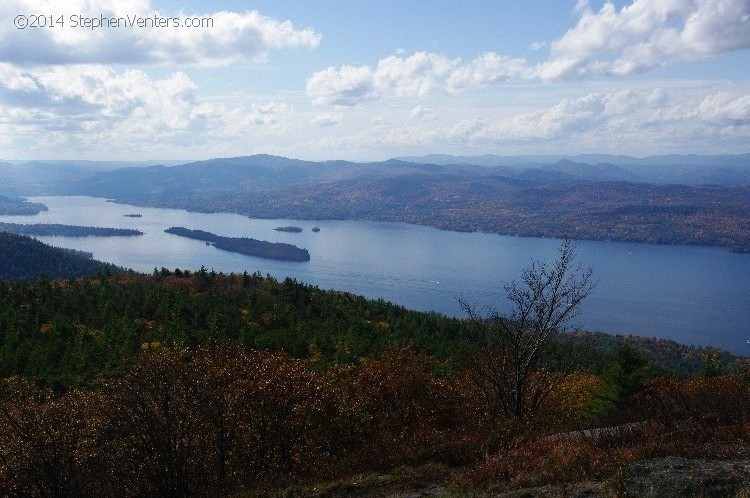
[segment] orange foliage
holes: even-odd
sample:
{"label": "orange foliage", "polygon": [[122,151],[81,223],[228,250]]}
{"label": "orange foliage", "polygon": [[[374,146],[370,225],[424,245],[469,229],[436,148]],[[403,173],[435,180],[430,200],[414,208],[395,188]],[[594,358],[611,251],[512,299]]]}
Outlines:
{"label": "orange foliage", "polygon": [[360,366],[337,366],[322,370],[312,363],[282,355],[225,347],[184,350],[148,346],[120,378],[103,382],[99,392],[73,391],[58,397],[15,378],[0,382],[0,495],[115,496],[235,495],[298,483],[337,479],[358,472],[435,461],[464,466],[456,482],[466,485],[500,482],[511,487],[570,482],[614,476],[631,459],[665,455],[719,455],[718,443],[747,441],[750,427],[748,382],[743,376],[654,380],[637,401],[648,418],[614,429],[573,432],[592,390],[601,381],[585,373],[574,374],[555,392],[533,425],[519,426],[516,419],[501,420],[495,425],[483,424],[481,399],[464,377],[437,376],[434,360],[407,347],[390,347],[374,358],[360,359]]}
{"label": "orange foliage", "polygon": [[534,422],[537,430],[547,432],[567,430],[572,427],[577,427],[583,422],[582,417],[585,409],[590,402],[596,389],[602,386],[603,382],[599,377],[583,372],[574,372],[549,396],[546,403],[537,415]]}
{"label": "orange foliage", "polygon": [[528,437],[506,438],[506,445],[495,451],[483,461],[458,474],[455,480],[458,486],[483,486],[490,482],[504,484],[508,489],[554,483],[565,483],[608,478],[618,475],[630,461],[639,459],[672,456],[699,458],[736,458],[738,445],[746,447],[750,434],[750,386],[746,377],[738,375],[709,378],[667,379],[654,379],[636,401],[645,417],[617,427],[592,429],[578,432],[569,432],[545,437],[538,435],[556,426],[562,428],[564,423],[548,423],[556,408],[561,409],[561,418],[565,418],[566,405],[573,412],[585,406],[587,391],[599,382],[595,377],[577,373],[568,384],[556,393],[545,416],[546,424],[538,425]]}
{"label": "orange foliage", "polygon": [[531,487],[547,484],[580,482],[585,480],[610,477],[622,462],[611,452],[605,450],[587,438],[544,438],[518,441],[510,448],[495,455],[461,475],[457,482],[464,485],[479,484],[490,482],[503,482],[510,488]]}
{"label": "orange foliage", "polygon": [[750,422],[750,383],[747,377],[735,374],[709,378],[697,377],[681,380],[659,378],[653,381],[639,397],[637,401],[649,418],[654,418],[664,425],[671,426],[685,420],[691,420],[704,424],[726,425]]}
{"label": "orange foliage", "polygon": [[99,435],[103,428],[93,408],[99,404],[96,393],[76,392],[54,399],[49,391],[37,389],[23,380],[13,378],[4,380],[0,386],[0,496],[49,496],[104,495],[108,494],[105,464],[100,459]]}

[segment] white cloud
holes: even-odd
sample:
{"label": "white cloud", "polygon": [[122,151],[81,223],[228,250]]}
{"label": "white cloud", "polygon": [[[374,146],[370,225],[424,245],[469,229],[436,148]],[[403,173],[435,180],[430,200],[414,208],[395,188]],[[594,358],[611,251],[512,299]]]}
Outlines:
{"label": "white cloud", "polygon": [[220,148],[228,142],[248,143],[248,136],[265,136],[283,134],[294,111],[290,105],[273,101],[246,103],[235,100],[228,104],[211,102],[200,96],[198,87],[185,73],[177,72],[156,80],[140,70],[126,70],[119,72],[108,66],[86,65],[20,68],[0,63],[0,128],[17,149],[45,149],[45,153],[85,155],[100,153],[110,155],[116,152],[140,153],[145,150],[169,150],[171,154],[179,156],[179,151],[207,145]]}
{"label": "white cloud", "polygon": [[326,127],[337,126],[342,124],[342,114],[324,114],[315,117],[309,122],[312,124],[317,126]]}
{"label": "white cloud", "polygon": [[698,146],[706,150],[715,150],[716,139],[722,138],[724,147],[736,138],[735,147],[750,136],[750,93],[721,91],[695,95],[683,94],[676,99],[664,90],[640,91],[626,89],[609,93],[592,93],[573,99],[567,98],[550,107],[500,120],[474,132],[470,138],[484,140],[488,143],[507,143],[511,141],[545,140],[549,145],[571,150],[576,148],[607,149],[628,153],[635,148],[657,151],[671,150],[694,151]]}
{"label": "white cloud", "polygon": [[488,52],[465,64],[458,59],[450,60],[438,54],[426,52],[418,52],[408,57],[390,56],[380,60],[375,68],[366,65],[355,67],[351,66],[331,67],[315,73],[307,80],[306,91],[316,104],[329,104],[351,106],[385,97],[408,98],[424,98],[436,88],[441,88],[451,93],[458,93],[466,88],[481,87],[505,81],[523,76],[528,71],[524,59],[512,58]]}
{"label": "white cloud", "polygon": [[[645,90],[625,88],[603,93],[595,92],[561,99],[547,106],[525,112],[507,114],[491,109],[476,109],[452,115],[452,120],[443,116],[439,127],[434,122],[417,119],[390,123],[387,128],[376,125],[354,131],[343,127],[338,134],[323,137],[315,146],[330,153],[358,151],[363,154],[394,154],[394,150],[404,154],[441,151],[464,154],[513,151],[517,153],[558,153],[605,152],[638,155],[671,152],[692,152],[717,153],[716,144],[720,142],[723,152],[743,152],[750,135],[750,90],[737,89],[733,91],[664,89]],[[420,104],[411,111],[417,117],[426,108]]]}
{"label": "white cloud", "polygon": [[522,59],[506,57],[492,52],[488,52],[478,57],[469,63],[458,68],[453,71],[447,81],[447,89],[453,92],[462,90],[467,87],[480,87],[507,81],[522,75],[526,69],[526,62]]}
{"label": "white cloud", "polygon": [[[607,152],[636,154],[669,152],[738,152],[746,149],[750,134],[750,88],[723,84],[719,87],[671,85],[668,89],[636,87],[573,95],[550,102],[544,86],[523,90],[526,104],[515,111],[500,102],[455,95],[456,105],[439,102],[440,121],[429,102],[414,103],[405,109],[387,102],[376,109],[357,107],[348,110],[346,122],[339,113],[309,114],[310,109],[302,103],[303,113],[281,100],[246,102],[242,96],[205,99],[194,81],[181,71],[155,78],[139,70],[118,71],[110,67],[89,65],[22,68],[0,63],[0,141],[5,151],[20,151],[28,156],[108,156],[125,153],[151,157],[187,157],[188,151],[205,156],[267,152],[305,155],[367,158],[451,150],[455,153],[517,152]],[[545,105],[532,104],[540,100],[549,102]]]}
{"label": "white cloud", "polygon": [[373,76],[375,87],[382,91],[391,92],[398,97],[424,97],[436,86],[438,78],[446,75],[454,63],[437,54],[425,52],[418,52],[407,58],[392,56],[380,60]]}
{"label": "white cloud", "polygon": [[447,74],[454,63],[437,54],[423,52],[419,52],[409,57],[390,56],[380,60],[376,68],[364,65],[356,67],[344,65],[338,68],[330,67],[323,71],[316,72],[308,78],[306,86],[307,93],[318,104],[330,104],[350,106],[378,98],[384,94],[400,97],[421,97],[429,93],[437,84],[439,78]]}
{"label": "white cloud", "polygon": [[143,113],[149,113],[151,122],[159,121],[175,126],[199,106],[195,95],[196,85],[183,73],[179,72],[161,80],[154,81],[141,70],[127,70],[119,74],[108,66],[57,66],[46,69],[21,69],[5,64],[0,64],[0,102],[5,106],[44,111],[51,119],[55,116],[94,122],[101,120],[124,119]]}
{"label": "white cloud", "polygon": [[339,69],[332,67],[314,74],[306,81],[306,91],[316,104],[330,104],[351,106],[376,97],[377,93],[374,83],[372,69],[366,66],[355,67],[349,66],[343,66]]}
{"label": "white cloud", "polygon": [[606,74],[620,76],[644,71],[667,64],[674,60],[690,60],[714,56],[750,47],[750,4],[745,0],[635,0],[630,4],[618,9],[609,1],[597,12],[592,11],[586,2],[579,2],[576,7],[581,16],[576,26],[567,31],[561,38],[551,43],[551,58],[537,66],[537,75],[543,79],[573,78],[594,74]]}
{"label": "white cloud", "polygon": [[242,125],[270,126],[278,124],[282,116],[287,115],[292,111],[291,106],[273,101],[262,104],[252,103],[245,117],[241,122]]}
{"label": "white cloud", "polygon": [[[115,0],[92,1],[86,0],[69,0],[65,2],[54,0],[4,0],[0,6],[0,19],[7,20],[0,27],[0,61],[19,65],[42,64],[192,64],[206,66],[224,65],[239,61],[262,61],[273,51],[292,48],[316,48],[320,42],[321,36],[310,28],[297,29],[288,21],[279,21],[262,15],[256,11],[240,13],[223,11],[203,14],[167,14],[156,11],[149,0],[122,2]],[[55,27],[15,29],[12,21],[17,14],[51,14]],[[212,18],[213,26],[199,28],[175,27],[172,18],[182,20],[188,17]],[[116,27],[83,28],[74,26],[74,22],[81,25],[80,18],[75,16],[99,19],[119,19]],[[149,18],[152,27],[132,27],[127,25],[137,18]],[[166,27],[153,27],[154,17],[169,19]],[[64,25],[56,24],[61,19]]]}
{"label": "white cloud", "polygon": [[576,4],[574,8],[574,12],[579,13],[583,12],[589,8],[589,0],[577,0]]}
{"label": "white cloud", "polygon": [[412,119],[429,120],[433,120],[437,118],[436,114],[430,109],[421,105],[417,105],[417,106],[413,108],[410,112],[410,116]]}
{"label": "white cloud", "polygon": [[508,136],[520,138],[552,138],[580,133],[601,126],[605,121],[606,104],[609,96],[597,94],[590,94],[574,99],[565,98],[555,105],[547,109],[525,114],[518,115],[511,120],[499,123],[496,127],[497,134],[501,136]]}
{"label": "white cloud", "polygon": [[706,96],[700,104],[698,111],[700,118],[703,122],[725,127],[750,125],[750,94],[739,94],[728,92],[719,92],[714,94]]}
{"label": "white cloud", "polygon": [[[593,76],[622,76],[645,71],[679,60],[684,61],[716,56],[732,51],[750,48],[750,2],[743,0],[637,0],[619,9],[609,1],[594,13],[587,0],[578,0],[574,10],[579,16],[577,24],[558,39],[550,43],[550,57],[533,66],[525,59],[487,52],[467,62],[428,52],[418,52],[408,57],[397,55],[381,59],[375,67],[365,65],[332,67],[314,74],[307,80],[307,93],[319,104],[353,105],[384,97],[424,97],[438,87],[452,93],[517,80],[544,80],[581,79]],[[536,42],[531,48],[538,51],[546,46],[546,42]]]}

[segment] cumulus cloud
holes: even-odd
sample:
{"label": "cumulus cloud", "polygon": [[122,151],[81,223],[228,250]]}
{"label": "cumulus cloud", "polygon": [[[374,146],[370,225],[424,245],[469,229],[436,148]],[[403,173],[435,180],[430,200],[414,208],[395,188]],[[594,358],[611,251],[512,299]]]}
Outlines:
{"label": "cumulus cloud", "polygon": [[425,52],[419,52],[407,58],[392,56],[380,60],[373,76],[375,87],[382,91],[389,91],[399,97],[422,97],[429,93],[437,84],[437,79],[448,73],[454,63],[437,54]]}
{"label": "cumulus cloud", "polygon": [[0,102],[5,106],[46,112],[50,118],[54,116],[92,122],[127,118],[148,113],[150,123],[160,122],[171,127],[182,127],[192,114],[206,111],[197,100],[194,83],[183,72],[177,72],[164,79],[154,81],[141,70],[129,70],[119,73],[107,66],[58,66],[46,69],[24,70],[5,64],[0,64]]}
{"label": "cumulus cloud", "polygon": [[510,80],[522,75],[526,70],[526,63],[524,59],[506,57],[492,52],[488,52],[478,57],[469,63],[455,69],[447,80],[447,87],[449,91],[459,91],[469,87],[480,87]]}
{"label": "cumulus cloud", "polygon": [[339,68],[330,67],[326,70],[314,73],[306,82],[306,91],[316,104],[330,104],[351,106],[376,97],[378,93],[374,83],[372,69],[366,66],[355,67],[351,66],[343,66]]}
{"label": "cumulus cloud", "polygon": [[609,96],[594,93],[574,99],[565,98],[550,108],[516,116],[511,120],[501,122],[495,126],[495,134],[499,136],[507,136],[521,138],[551,138],[562,136],[573,135],[600,127],[606,122],[606,106]]}
{"label": "cumulus cloud", "polygon": [[375,68],[366,65],[355,67],[345,65],[338,68],[330,67],[325,70],[314,73],[307,81],[306,90],[316,104],[354,105],[384,96],[407,97],[425,97],[434,89],[439,87],[451,92],[459,92],[468,87],[486,86],[501,81],[505,81],[521,75],[525,69],[524,60],[511,58],[488,52],[465,64],[458,59],[450,60],[438,54],[427,52],[418,52],[408,57],[390,56],[380,60]]}
{"label": "cumulus cloud", "polygon": [[437,117],[435,113],[430,109],[421,105],[417,105],[417,106],[413,108],[410,112],[410,117],[413,119],[429,120],[433,120]]}
{"label": "cumulus cloud", "polygon": [[244,125],[269,126],[278,124],[282,116],[287,115],[292,111],[291,106],[273,101],[261,104],[259,103],[252,103],[245,117],[241,123]]}
{"label": "cumulus cloud", "polygon": [[[224,11],[201,14],[167,14],[156,11],[149,0],[137,0],[126,2],[111,0],[92,2],[88,0],[70,0],[63,2],[52,0],[4,0],[0,5],[0,17],[9,21],[0,25],[0,61],[21,65],[96,64],[192,64],[206,66],[224,65],[240,61],[263,61],[272,51],[295,48],[316,48],[322,37],[311,28],[297,28],[289,21],[281,21],[264,16],[255,11],[241,13]],[[11,21],[17,14],[35,13],[51,15],[56,25],[51,28],[28,28],[24,30],[15,29]],[[116,27],[83,28],[79,15],[93,20],[116,20]],[[187,18],[210,18],[213,26],[199,27],[176,27],[175,22],[181,22]],[[131,27],[131,23],[137,19],[150,19],[148,27]],[[169,19],[166,27],[153,27],[153,18]]]}
{"label": "cumulus cloud", "polygon": [[[517,80],[545,80],[580,79],[593,76],[622,76],[647,71],[675,61],[686,61],[715,56],[728,52],[750,48],[750,2],[746,0],[637,0],[619,9],[608,1],[597,11],[592,10],[587,0],[579,0],[573,10],[578,14],[578,23],[559,38],[549,43],[549,57],[534,66],[523,58],[516,58],[492,52],[483,53],[472,60],[449,59],[442,55],[426,52],[418,52],[408,57],[399,54],[382,59],[375,65],[329,67],[312,75],[307,81],[307,92],[317,104],[353,105],[383,97],[423,97],[438,88],[450,93]],[[546,42],[536,42],[531,48],[538,51],[547,46]]]}
{"label": "cumulus cloud", "polygon": [[574,8],[574,12],[579,13],[580,13],[588,9],[589,4],[589,0],[577,0],[576,4]]}
{"label": "cumulus cloud", "polygon": [[[448,119],[443,115],[439,127],[433,122],[416,119],[393,123],[386,129],[378,125],[351,134],[327,136],[320,145],[331,150],[375,150],[388,151],[451,150],[457,153],[472,151],[485,153],[489,150],[514,150],[520,153],[547,151],[554,153],[606,152],[638,155],[670,151],[715,152],[718,139],[726,151],[743,151],[750,136],[750,92],[740,89],[729,91],[703,90],[640,90],[625,88],[610,92],[594,92],[561,99],[549,105],[534,110],[512,114],[500,114],[478,110]],[[418,115],[423,107],[417,106],[412,112]]]}
{"label": "cumulus cloud", "polygon": [[668,63],[673,60],[689,60],[713,56],[750,47],[750,4],[745,0],[673,0],[663,1],[636,0],[618,10],[610,1],[606,3],[595,13],[586,2],[578,2],[576,9],[580,14],[578,23],[550,46],[550,59],[536,67],[536,74],[543,79],[573,78],[594,74],[606,74],[619,76],[645,71]]}
{"label": "cumulus cloud", "polygon": [[32,137],[42,137],[50,150],[102,150],[157,148],[192,147],[202,143],[214,143],[246,137],[249,130],[271,133],[280,130],[292,112],[291,106],[273,101],[248,104],[233,102],[231,106],[214,103],[202,98],[195,83],[185,73],[177,72],[156,80],[140,70],[129,69],[119,72],[108,66],[87,65],[20,68],[7,64],[0,64],[0,128],[18,144]]}
{"label": "cumulus cloud", "polygon": [[450,60],[438,54],[427,52],[418,52],[408,57],[390,56],[380,60],[374,68],[366,65],[355,67],[351,66],[331,67],[315,73],[307,80],[306,91],[316,104],[329,104],[350,106],[387,96],[406,98],[410,97],[423,98],[436,88],[441,88],[451,93],[457,93],[472,87],[481,87],[523,76],[528,70],[523,59],[506,57],[492,52],[485,53],[465,64],[459,59]]}
{"label": "cumulus cloud", "polygon": [[652,150],[694,150],[697,145],[712,150],[717,138],[746,140],[750,134],[750,94],[742,92],[711,92],[692,96],[685,94],[674,99],[666,90],[636,91],[626,89],[615,92],[605,93],[592,93],[576,98],[566,98],[547,108],[499,120],[475,132],[471,137],[498,143],[514,140],[544,140],[562,147],[574,142],[578,146],[590,144],[601,149],[603,143],[615,150],[627,151],[633,147],[651,146]]}
{"label": "cumulus cloud", "polygon": [[325,70],[317,72],[308,78],[306,85],[306,91],[316,104],[330,104],[350,106],[379,97],[384,94],[400,97],[418,97],[427,95],[437,84],[439,78],[444,76],[455,63],[437,54],[425,52],[419,52],[409,57],[390,56],[380,60],[375,68],[365,65],[356,67],[344,65],[338,68],[330,67]]}
{"label": "cumulus cloud", "polygon": [[704,122],[719,126],[745,126],[750,125],[750,94],[739,94],[728,92],[719,92],[708,96],[703,99],[698,108],[699,117]]}
{"label": "cumulus cloud", "polygon": [[324,114],[315,117],[309,122],[312,124],[317,126],[326,127],[336,126],[342,124],[342,115],[338,114]]}

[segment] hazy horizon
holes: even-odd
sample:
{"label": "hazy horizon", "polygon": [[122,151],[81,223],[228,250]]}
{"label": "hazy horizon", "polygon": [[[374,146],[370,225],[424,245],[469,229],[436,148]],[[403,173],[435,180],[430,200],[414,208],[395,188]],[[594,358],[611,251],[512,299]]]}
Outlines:
{"label": "hazy horizon", "polygon": [[386,162],[390,160],[398,160],[407,161],[441,156],[461,159],[479,159],[493,157],[509,159],[514,158],[546,158],[553,162],[566,158],[585,158],[589,156],[609,156],[613,158],[623,158],[637,161],[661,157],[709,158],[720,157],[734,157],[750,155],[750,152],[741,152],[729,154],[672,154],[634,155],[599,153],[561,154],[527,154],[509,155],[488,153],[471,155],[430,153],[405,156],[395,156],[378,159],[372,159],[350,160],[333,157],[326,159],[314,159],[258,152],[258,153],[239,156],[235,156],[182,159],[151,159],[151,158],[132,160],[122,158],[106,159],[87,159],[83,158],[55,159],[30,158],[28,159],[0,158],[0,164],[7,164],[20,165],[32,163],[111,163],[115,164],[151,166],[160,165],[174,166],[196,162],[259,156],[271,156],[295,161],[316,162],[329,162],[342,161],[356,163],[369,163]]}

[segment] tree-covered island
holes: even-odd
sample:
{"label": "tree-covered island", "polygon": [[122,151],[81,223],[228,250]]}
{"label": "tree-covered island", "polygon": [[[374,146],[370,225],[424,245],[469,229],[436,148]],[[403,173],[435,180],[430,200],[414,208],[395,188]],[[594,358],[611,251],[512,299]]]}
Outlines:
{"label": "tree-covered island", "polygon": [[252,256],[289,261],[310,261],[310,256],[308,250],[290,244],[269,242],[245,237],[225,237],[201,230],[193,230],[182,227],[170,227],[164,232],[180,236],[204,241],[211,244],[220,249]]}
{"label": "tree-covered island", "polygon": [[302,232],[302,228],[301,227],[293,226],[279,226],[281,227],[277,227],[273,230],[281,232],[297,233],[301,233]]}

